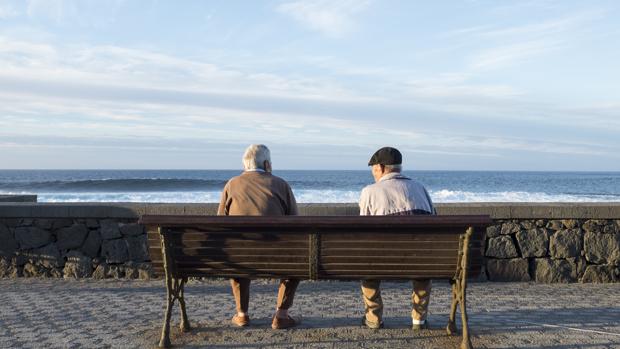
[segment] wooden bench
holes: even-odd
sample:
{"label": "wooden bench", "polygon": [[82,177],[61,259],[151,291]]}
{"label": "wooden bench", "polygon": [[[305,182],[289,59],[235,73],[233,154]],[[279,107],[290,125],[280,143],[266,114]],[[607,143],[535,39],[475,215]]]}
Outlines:
{"label": "wooden bench", "polygon": [[292,278],[311,280],[352,280],[371,279],[394,280],[429,279],[448,279],[452,286],[452,302],[446,331],[451,335],[456,333],[455,316],[459,304],[462,318],[462,348],[472,348],[469,336],[466,306],[467,277],[475,277],[480,273],[482,262],[482,242],[486,227],[491,224],[490,216],[280,216],[276,217],[254,216],[144,216],[140,219],[148,231],[149,250],[154,272],[165,277],[167,299],[164,322],[159,347],[171,346],[169,333],[172,307],[177,300],[181,310],[181,331],[190,330],[183,289],[189,277],[207,277]]}

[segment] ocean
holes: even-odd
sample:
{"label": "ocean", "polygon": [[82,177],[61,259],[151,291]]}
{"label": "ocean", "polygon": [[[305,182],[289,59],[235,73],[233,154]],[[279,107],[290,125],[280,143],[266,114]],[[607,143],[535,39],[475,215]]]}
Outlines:
{"label": "ocean", "polygon": [[[0,194],[37,194],[39,202],[195,202],[219,202],[220,193],[227,180],[239,174],[241,170],[0,170]],[[424,184],[435,202],[620,202],[620,172],[519,172],[495,171],[405,171],[404,174]],[[362,188],[374,181],[369,171],[325,170],[308,171],[304,170],[275,170],[274,174],[288,180],[299,203],[313,203],[357,202]]]}

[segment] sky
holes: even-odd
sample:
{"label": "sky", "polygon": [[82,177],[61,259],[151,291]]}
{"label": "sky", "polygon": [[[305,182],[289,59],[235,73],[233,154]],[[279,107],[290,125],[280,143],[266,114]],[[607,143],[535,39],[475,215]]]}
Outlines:
{"label": "sky", "polygon": [[403,152],[405,170],[620,171],[620,1],[520,0],[402,1],[392,0],[174,1],[122,0],[0,0],[0,169],[240,169],[243,150],[253,142],[270,146],[274,169],[365,169],[372,152],[383,146],[395,146]]}

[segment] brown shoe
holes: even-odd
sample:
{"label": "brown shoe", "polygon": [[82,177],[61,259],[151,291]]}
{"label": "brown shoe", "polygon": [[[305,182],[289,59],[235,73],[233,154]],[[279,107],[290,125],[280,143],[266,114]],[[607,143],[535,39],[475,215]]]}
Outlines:
{"label": "brown shoe", "polygon": [[293,318],[294,317],[289,316],[286,318],[279,318],[275,316],[274,317],[272,323],[272,329],[285,329],[294,327],[300,324],[301,322],[301,317],[297,317]]}
{"label": "brown shoe", "polygon": [[244,327],[249,325],[249,316],[247,315],[242,316],[238,316],[236,313],[231,320],[231,322],[235,325],[240,327]]}

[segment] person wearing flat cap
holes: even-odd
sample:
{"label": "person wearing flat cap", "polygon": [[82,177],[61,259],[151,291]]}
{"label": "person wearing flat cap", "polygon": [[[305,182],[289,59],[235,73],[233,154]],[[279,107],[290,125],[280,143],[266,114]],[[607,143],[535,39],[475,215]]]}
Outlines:
{"label": "person wearing flat cap", "polygon": [[[436,214],[432,201],[425,187],[416,181],[401,174],[402,168],[402,154],[396,148],[384,147],[375,152],[368,163],[376,183],[367,186],[362,190],[359,204],[360,210],[360,215],[401,215]],[[367,327],[375,329],[383,327],[382,315],[383,307],[380,286],[380,280],[363,280],[361,286],[363,299],[365,307],[365,315],[362,323]],[[431,289],[431,280],[414,280],[412,299],[413,303],[412,318],[412,329],[417,330],[428,328],[428,323],[426,319]]]}

